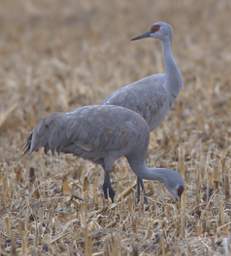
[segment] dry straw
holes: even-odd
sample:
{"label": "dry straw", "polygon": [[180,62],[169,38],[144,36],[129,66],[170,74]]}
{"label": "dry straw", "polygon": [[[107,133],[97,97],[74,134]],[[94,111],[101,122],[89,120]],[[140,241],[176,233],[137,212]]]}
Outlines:
{"label": "dry straw", "polygon": [[[227,256],[231,254],[231,208],[230,193],[231,139],[230,110],[231,106],[230,79],[231,50],[229,26],[231,9],[230,1],[203,0],[195,4],[194,0],[180,1],[138,1],[103,0],[57,1],[12,1],[1,1],[0,16],[0,221],[0,245],[1,255],[136,255],[223,255]],[[119,161],[113,173],[113,187],[116,192],[116,200],[114,204],[104,199],[101,191],[102,177],[100,167],[83,160],[68,156],[44,156],[42,151],[32,156],[22,157],[22,148],[30,130],[40,118],[54,111],[64,111],[83,105],[99,103],[105,97],[120,86],[156,72],[163,70],[161,49],[159,43],[149,40],[134,44],[129,41],[130,37],[144,31],[155,20],[165,20],[174,26],[173,43],[174,53],[183,75],[185,85],[168,117],[152,135],[146,162],[151,166],[178,168],[185,178],[186,186],[181,202],[175,204],[160,184],[152,182],[144,182],[149,203],[149,207],[135,203],[135,178],[124,159]]]}

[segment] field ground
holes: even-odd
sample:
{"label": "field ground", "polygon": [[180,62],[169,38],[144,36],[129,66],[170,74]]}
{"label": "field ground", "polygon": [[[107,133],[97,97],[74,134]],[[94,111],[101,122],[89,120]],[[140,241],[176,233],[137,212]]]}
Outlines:
{"label": "field ground", "polygon": [[[231,99],[231,65],[230,22],[231,4],[229,0],[206,0],[198,2],[191,0],[166,1],[136,0],[131,1],[49,0],[34,1],[30,0],[2,0],[0,4],[0,181],[0,255],[202,255],[230,255],[231,207],[230,181],[231,151],[231,123],[230,119]],[[55,111],[66,111],[78,106],[98,103],[114,90],[124,84],[163,70],[160,43],[153,40],[132,43],[128,40],[133,36],[146,30],[156,20],[166,20],[174,26],[174,52],[184,77],[185,85],[173,109],[161,126],[152,134],[147,161],[150,166],[161,166],[178,168],[185,178],[186,190],[180,204],[175,204],[161,185],[154,182],[145,182],[149,200],[148,209],[134,203],[134,187],[135,177],[123,159],[116,164],[113,176],[113,185],[117,193],[116,203],[112,204],[104,200],[101,192],[102,174],[100,167],[89,162],[69,156],[46,156],[41,152],[28,156],[22,156],[22,147],[29,132],[39,119],[48,113]]]}

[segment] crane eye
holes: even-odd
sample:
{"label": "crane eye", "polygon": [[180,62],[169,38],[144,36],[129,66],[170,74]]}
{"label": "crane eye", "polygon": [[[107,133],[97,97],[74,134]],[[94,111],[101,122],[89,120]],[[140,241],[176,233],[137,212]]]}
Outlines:
{"label": "crane eye", "polygon": [[177,193],[180,198],[184,190],[184,187],[183,186],[179,186],[177,190]]}
{"label": "crane eye", "polygon": [[152,26],[150,32],[153,33],[154,33],[160,30],[160,25],[158,24],[156,24]]}

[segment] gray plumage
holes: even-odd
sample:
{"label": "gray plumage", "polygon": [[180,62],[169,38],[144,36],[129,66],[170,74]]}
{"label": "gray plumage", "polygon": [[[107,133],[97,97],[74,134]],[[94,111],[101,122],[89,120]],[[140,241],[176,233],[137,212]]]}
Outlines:
{"label": "gray plumage", "polygon": [[103,167],[105,174],[103,189],[106,198],[110,197],[113,202],[114,196],[114,192],[112,188],[109,173],[112,171],[114,162],[122,156],[126,157],[132,169],[138,178],[138,196],[139,198],[140,185],[143,190],[143,183],[142,179],[157,180],[163,183],[174,198],[179,198],[183,190],[184,186],[183,179],[177,171],[161,168],[147,168],[144,161],[149,141],[149,127],[143,118],[136,113],[123,107],[107,105],[102,106],[87,106],[78,108],[72,112],[60,113],[53,113],[41,120],[28,137],[25,148],[25,152],[31,153],[43,147],[46,154],[50,150],[56,152],[70,153],[99,164]]}
{"label": "gray plumage", "polygon": [[147,122],[151,130],[155,129],[161,122],[169,111],[183,84],[182,76],[173,56],[171,44],[172,42],[172,29],[170,25],[164,22],[157,22],[152,25],[150,31],[146,32],[139,36],[133,38],[132,40],[136,40],[146,38],[155,38],[161,40],[164,55],[165,73],[152,75],[140,80],[127,85],[119,89],[103,101],[103,104],[116,105],[125,107],[139,113]]}

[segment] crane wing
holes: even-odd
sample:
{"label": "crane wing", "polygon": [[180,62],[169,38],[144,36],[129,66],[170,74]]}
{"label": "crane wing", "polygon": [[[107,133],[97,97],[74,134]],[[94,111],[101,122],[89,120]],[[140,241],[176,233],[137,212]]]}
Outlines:
{"label": "crane wing", "polygon": [[164,74],[154,75],[150,76],[121,88],[115,92],[102,103],[108,105],[115,105],[125,107],[134,111],[140,114],[147,122],[150,128],[152,129],[159,125],[160,122],[170,107],[169,96],[167,91],[164,86],[166,78]]}
{"label": "crane wing", "polygon": [[75,153],[84,157],[84,153],[89,158],[92,153],[96,158],[105,154],[110,151],[116,151],[126,147],[132,134],[135,136],[136,131],[131,129],[131,124],[127,121],[125,119],[121,126],[121,122],[116,122],[112,124],[112,121],[104,118],[100,119],[103,116],[99,116],[98,119],[93,122],[93,120],[81,120],[73,118],[66,126],[66,138],[69,143],[64,146],[63,149],[66,152],[74,151],[71,153]]}

